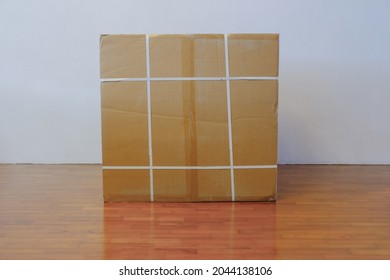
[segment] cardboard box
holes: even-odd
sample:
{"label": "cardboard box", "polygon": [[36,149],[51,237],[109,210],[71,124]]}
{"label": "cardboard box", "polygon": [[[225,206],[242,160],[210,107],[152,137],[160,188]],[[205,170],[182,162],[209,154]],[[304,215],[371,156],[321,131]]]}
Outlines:
{"label": "cardboard box", "polygon": [[101,89],[104,201],[274,201],[276,197],[277,149],[278,69],[278,34],[196,34],[192,35],[102,35],[101,40]]}

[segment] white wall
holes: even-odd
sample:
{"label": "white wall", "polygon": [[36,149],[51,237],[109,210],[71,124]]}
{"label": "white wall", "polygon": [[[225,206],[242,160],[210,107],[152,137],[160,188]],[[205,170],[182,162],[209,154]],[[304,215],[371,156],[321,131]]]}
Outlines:
{"label": "white wall", "polygon": [[390,16],[390,2],[385,0],[332,0],[324,1],[302,0],[271,0],[267,1],[251,0],[168,0],[164,1],[142,0],[135,1],[117,0],[106,1],[78,0],[57,1],[51,0],[0,0],[0,163],[101,163],[99,57],[99,34],[108,33],[280,33],[279,163],[390,163]]}

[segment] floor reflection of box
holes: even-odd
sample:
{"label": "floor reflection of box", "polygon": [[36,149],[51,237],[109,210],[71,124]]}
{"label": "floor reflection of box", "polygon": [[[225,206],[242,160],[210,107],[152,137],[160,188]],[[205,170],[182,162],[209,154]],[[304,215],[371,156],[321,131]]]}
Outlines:
{"label": "floor reflection of box", "polygon": [[102,35],[101,40],[101,82],[103,169],[104,201],[273,201],[276,197],[278,79],[278,35],[268,34],[199,34],[195,35]]}

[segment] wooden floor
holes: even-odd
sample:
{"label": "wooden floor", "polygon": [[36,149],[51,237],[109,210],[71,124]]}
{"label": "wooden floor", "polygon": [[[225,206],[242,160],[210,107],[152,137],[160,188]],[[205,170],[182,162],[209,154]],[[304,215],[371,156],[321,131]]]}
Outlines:
{"label": "wooden floor", "polygon": [[0,165],[0,259],[390,259],[390,166],[280,166],[278,178],[278,203],[112,203],[104,204],[102,198],[101,167],[96,165]]}

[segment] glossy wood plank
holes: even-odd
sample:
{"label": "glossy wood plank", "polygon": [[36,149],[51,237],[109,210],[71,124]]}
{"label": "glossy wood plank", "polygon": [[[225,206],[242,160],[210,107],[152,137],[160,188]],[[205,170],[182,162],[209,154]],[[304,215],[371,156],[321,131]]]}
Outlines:
{"label": "glossy wood plank", "polygon": [[97,165],[0,165],[0,259],[390,259],[390,166],[352,166],[294,165],[280,166],[278,174],[278,201],[274,203],[240,202],[230,203],[103,203],[101,167]]}

